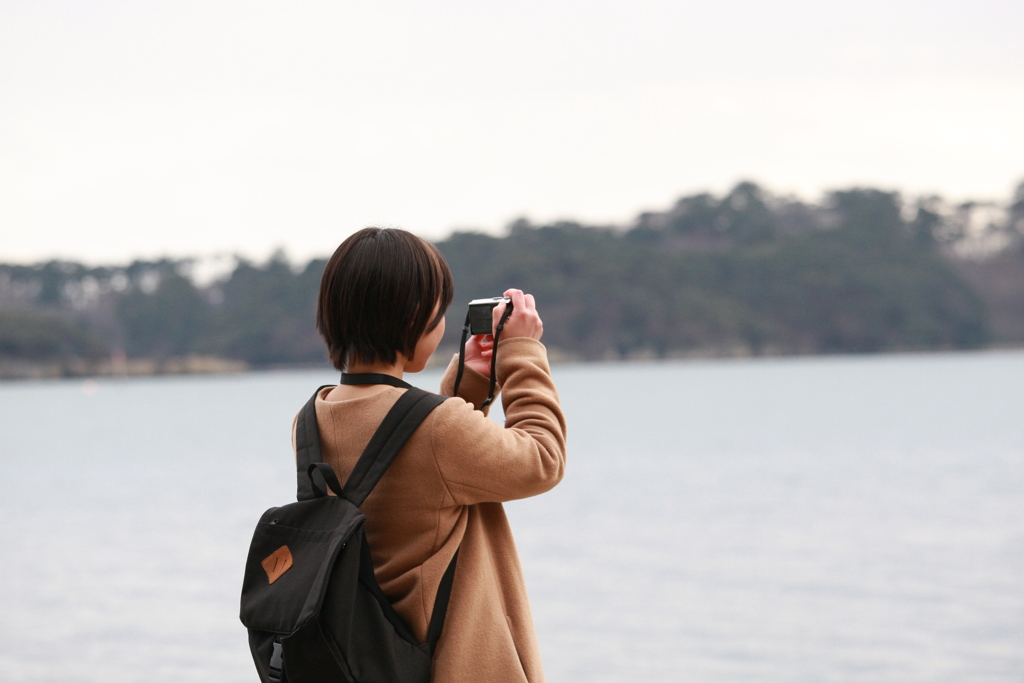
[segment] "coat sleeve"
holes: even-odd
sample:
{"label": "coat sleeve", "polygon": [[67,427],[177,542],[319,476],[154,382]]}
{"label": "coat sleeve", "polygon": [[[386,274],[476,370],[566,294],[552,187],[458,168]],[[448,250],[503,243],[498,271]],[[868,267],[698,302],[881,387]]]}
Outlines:
{"label": "coat sleeve", "polygon": [[528,338],[512,338],[499,343],[498,373],[505,415],[505,427],[491,420],[460,398],[450,399],[437,408],[433,417],[432,446],[439,473],[455,504],[473,504],[483,502],[500,502],[537,495],[554,487],[564,476],[566,456],[565,445],[566,433],[565,422],[548,364],[545,347],[538,341]]}
{"label": "coat sleeve", "polygon": [[[459,388],[458,396],[478,410],[480,406],[487,398],[489,389],[489,377],[484,375],[469,367],[464,367],[464,373]],[[458,367],[458,354],[454,354],[442,378],[439,393],[444,396],[455,396],[454,385]],[[499,381],[496,386],[496,394],[501,391],[501,385]],[[484,416],[489,413],[490,405],[483,410]]]}

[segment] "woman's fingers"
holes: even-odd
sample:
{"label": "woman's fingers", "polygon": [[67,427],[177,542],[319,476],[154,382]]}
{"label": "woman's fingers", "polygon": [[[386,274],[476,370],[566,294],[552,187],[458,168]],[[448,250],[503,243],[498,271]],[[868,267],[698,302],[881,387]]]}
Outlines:
{"label": "woman's fingers", "polygon": [[493,338],[489,335],[474,335],[469,338],[466,345],[465,362],[467,366],[486,376],[490,376],[490,365],[493,352]]}
{"label": "woman's fingers", "polygon": [[517,309],[522,310],[526,308],[525,296],[522,290],[516,289],[510,289],[506,291],[505,296],[511,297],[514,311]]}
{"label": "woman's fingers", "polygon": [[[499,302],[492,310],[492,334],[496,329],[506,308],[506,304],[503,302]],[[490,337],[493,341],[493,336]]]}

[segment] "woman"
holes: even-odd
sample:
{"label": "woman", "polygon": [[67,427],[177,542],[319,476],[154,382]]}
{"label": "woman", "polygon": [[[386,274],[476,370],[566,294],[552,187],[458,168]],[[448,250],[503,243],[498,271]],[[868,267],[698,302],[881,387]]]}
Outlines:
{"label": "woman", "polygon": [[[454,554],[460,552],[443,632],[434,654],[432,679],[438,683],[535,682],[544,679],[521,568],[502,502],[543,493],[561,481],[565,465],[565,424],[541,339],[543,327],[532,296],[510,288],[513,308],[498,345],[497,373],[506,419],[504,428],[476,409],[487,397],[493,337],[473,336],[466,347],[466,369],[457,395],[437,407],[418,428],[362,507],[377,581],[417,638],[424,641],[439,583]],[[335,367],[348,374],[378,373],[401,379],[405,373],[422,370],[444,334],[444,313],[453,298],[452,276],[442,256],[433,246],[403,230],[367,228],[346,239],[328,261],[321,283],[316,322]],[[344,482],[374,431],[405,388],[385,384],[345,385],[322,389],[315,404],[324,459]],[[451,396],[458,361],[454,357],[441,382],[441,394]],[[496,325],[506,306],[500,303],[493,312]]]}

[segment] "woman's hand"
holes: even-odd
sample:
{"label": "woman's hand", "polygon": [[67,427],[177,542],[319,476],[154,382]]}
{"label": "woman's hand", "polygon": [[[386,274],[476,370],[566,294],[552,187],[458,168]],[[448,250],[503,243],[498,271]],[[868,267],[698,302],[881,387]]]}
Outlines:
{"label": "woman's hand", "polygon": [[[543,334],[543,323],[537,311],[533,295],[524,293],[518,289],[508,289],[503,295],[512,299],[513,310],[501,333],[501,339],[507,339],[517,337],[527,337],[540,340]],[[493,308],[492,317],[492,329],[496,329],[506,308],[506,304],[502,302]]]}
{"label": "woman's hand", "polygon": [[[534,297],[517,289],[508,289],[503,295],[512,299],[513,311],[502,330],[501,339],[507,339],[517,337],[527,337],[540,340],[543,333],[543,324],[537,312]],[[491,361],[494,345],[493,335],[474,335],[469,338],[466,345],[465,365],[489,378],[491,370]],[[507,305],[503,302],[495,306],[492,312],[492,330],[496,329]]]}
{"label": "woman's hand", "polygon": [[491,370],[491,358],[493,351],[493,335],[472,335],[466,343],[465,365],[485,376],[489,377]]}

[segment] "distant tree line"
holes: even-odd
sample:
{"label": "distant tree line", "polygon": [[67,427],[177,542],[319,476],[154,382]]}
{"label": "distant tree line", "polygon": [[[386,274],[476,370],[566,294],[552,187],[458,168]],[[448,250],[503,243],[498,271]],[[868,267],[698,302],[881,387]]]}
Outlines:
{"label": "distant tree line", "polygon": [[[587,360],[644,357],[874,352],[900,350],[969,349],[993,345],[1024,345],[1024,182],[1007,204],[971,203],[950,206],[934,196],[907,203],[899,194],[871,189],[837,190],[815,205],[773,195],[746,181],[722,196],[700,194],[682,198],[668,211],[641,214],[629,227],[587,226],[569,221],[537,226],[524,219],[512,223],[503,237],[462,231],[439,243],[456,277],[456,299],[449,314],[445,348],[454,350],[468,300],[516,286],[536,294],[545,323],[545,341],[557,356]],[[191,278],[192,260],[137,261],[127,266],[89,267],[59,260],[35,265],[0,265],[0,375],[30,374],[31,368],[46,367],[49,374],[83,374],[139,366],[155,372],[184,357],[218,358],[258,367],[326,364],[325,350],[314,328],[316,294],[326,258],[294,266],[279,252],[263,264],[238,259],[228,275],[201,287]]]}

